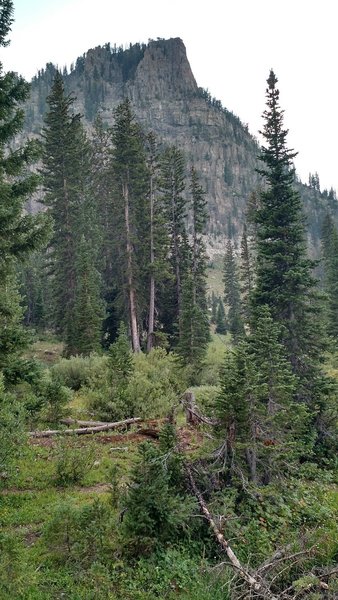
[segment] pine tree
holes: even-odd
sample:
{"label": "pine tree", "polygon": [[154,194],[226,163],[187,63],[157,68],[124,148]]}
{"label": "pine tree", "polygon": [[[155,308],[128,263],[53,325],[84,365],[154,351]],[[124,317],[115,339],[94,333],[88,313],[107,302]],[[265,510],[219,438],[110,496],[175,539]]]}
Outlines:
{"label": "pine tree", "polygon": [[285,349],[279,340],[280,334],[279,327],[273,320],[268,307],[262,307],[257,318],[255,330],[238,344],[232,354],[228,356],[222,376],[221,393],[216,404],[217,412],[223,424],[221,431],[226,430],[226,457],[229,467],[238,472],[246,466],[249,479],[254,483],[269,483],[271,479],[285,470],[285,456],[289,463],[297,462],[299,456],[304,449],[300,441],[308,422],[308,416],[305,406],[295,402],[294,397],[297,381],[292,372],[291,366],[285,355]]}
{"label": "pine tree", "polygon": [[336,346],[338,342],[338,232],[331,216],[326,214],[322,228],[322,246],[324,269],[324,290],[327,296],[326,310],[327,332],[330,337],[334,340]]}
{"label": "pine tree", "polygon": [[242,318],[245,323],[249,325],[250,319],[250,300],[254,285],[254,277],[252,259],[252,254],[248,237],[247,226],[245,222],[243,229],[243,233],[241,241],[241,256],[240,271],[241,293],[241,298]]}
{"label": "pine tree", "polygon": [[120,306],[129,325],[133,351],[140,352],[140,338],[145,301],[145,275],[144,271],[148,262],[147,252],[149,247],[149,223],[146,208],[147,184],[147,170],[142,132],[132,112],[130,101],[125,99],[114,112],[115,121],[112,131],[112,137],[113,147],[111,156],[112,160],[111,164],[113,176],[116,231],[115,236],[115,248],[118,265],[120,300]]}
{"label": "pine tree", "polygon": [[165,329],[173,339],[177,336],[177,332],[180,328],[179,324],[182,310],[182,282],[187,269],[188,249],[188,241],[186,229],[187,203],[184,193],[185,187],[185,163],[183,154],[177,147],[169,147],[164,151],[161,161],[161,169],[160,188],[165,208],[165,218],[168,226],[170,245],[169,251],[170,263],[170,276],[166,283],[164,292],[161,297],[162,312],[161,316]]}
{"label": "pine tree", "polygon": [[153,348],[156,337],[155,331],[156,323],[156,316],[158,312],[157,292],[169,274],[168,265],[169,238],[168,233],[168,228],[165,221],[165,212],[163,198],[159,192],[159,177],[160,159],[155,136],[151,131],[146,138],[146,142],[149,189],[148,192],[149,238],[149,298],[147,344],[147,350],[148,352]]}
{"label": "pine tree", "polygon": [[[92,242],[92,250],[95,256],[94,235],[95,216],[89,192],[89,145],[81,121],[81,116],[72,112],[74,98],[70,95],[66,96],[61,74],[57,70],[48,100],[49,111],[45,118],[45,126],[43,130],[43,170],[45,194],[44,201],[53,220],[54,227],[49,254],[53,309],[53,324],[65,343],[65,355],[81,353],[81,348],[77,346],[77,339],[81,338],[82,333],[76,328],[79,322],[77,312],[77,293],[86,289],[79,281],[82,276],[80,270],[79,247],[84,234],[88,243]],[[93,349],[97,347],[97,333],[93,338]],[[95,295],[99,295],[99,287]],[[87,344],[86,352],[90,351]]]}
{"label": "pine tree", "polygon": [[111,152],[112,148],[111,131],[105,127],[102,118],[99,114],[95,121],[91,144],[91,170],[90,193],[96,208],[95,220],[98,228],[98,253],[99,263],[98,267],[102,278],[102,296],[106,305],[106,317],[102,323],[103,345],[107,350],[117,337],[118,321],[116,302],[118,294],[117,284],[118,276],[116,260],[116,253],[114,241],[116,232],[115,227],[114,202],[111,162]]}
{"label": "pine tree", "polygon": [[[252,312],[264,305],[269,306],[274,320],[281,327],[282,339],[295,374],[299,375],[303,384],[302,396],[313,396],[313,370],[321,354],[323,346],[317,317],[318,305],[314,289],[315,281],[312,275],[314,263],[306,257],[306,250],[301,199],[294,187],[294,170],[292,162],[297,153],[288,149],[286,143],[287,131],[283,127],[283,112],[279,106],[279,92],[276,86],[278,80],[271,70],[267,83],[267,107],[264,113],[265,122],[262,134],[267,145],[263,146],[260,158],[264,166],[259,172],[266,180],[266,189],[261,192],[259,206],[256,212],[257,234],[257,274],[255,288],[252,295]],[[308,386],[305,380],[309,377]]]}
{"label": "pine tree", "polygon": [[227,318],[229,330],[233,337],[236,343],[244,333],[244,329],[241,314],[241,309],[239,285],[238,279],[237,268],[230,239],[227,244],[226,253],[224,261],[224,273],[223,278],[224,286],[224,294],[225,302],[228,307],[228,313]]}
{"label": "pine tree", "polygon": [[224,306],[223,302],[221,298],[218,299],[216,317],[215,323],[216,325],[215,331],[217,334],[221,334],[225,335],[227,332],[227,326],[225,312]]}
{"label": "pine tree", "polygon": [[193,364],[195,368],[199,366],[205,354],[208,342],[210,338],[208,316],[206,292],[206,268],[207,260],[205,246],[203,238],[207,220],[205,193],[200,184],[196,170],[192,166],[190,188],[192,211],[192,239],[189,250],[188,259],[188,270],[184,275],[182,286],[182,305],[179,326],[180,330],[179,341],[177,349],[186,364]]}
{"label": "pine tree", "polygon": [[[30,216],[24,213],[24,206],[27,199],[36,189],[38,182],[37,174],[29,173],[28,167],[38,156],[36,142],[29,142],[23,147],[13,151],[9,146],[16,135],[20,133],[23,127],[24,113],[19,107],[27,100],[29,93],[29,86],[23,79],[12,72],[4,73],[2,63],[0,63],[0,370],[11,370],[11,362],[16,362],[15,371],[19,374],[18,362],[21,350],[27,345],[28,338],[21,325],[22,313],[16,281],[16,265],[23,260],[33,251],[45,242],[47,231],[45,215]],[[10,43],[6,39],[12,25],[13,3],[9,0],[2,0],[0,7],[0,46],[5,47]]]}
{"label": "pine tree", "polygon": [[99,351],[101,346],[101,328],[104,315],[104,305],[100,296],[101,279],[100,275],[95,266],[95,253],[88,240],[82,235],[77,254],[77,262],[76,269],[77,275],[74,312],[75,316],[74,339],[74,345],[78,353],[82,355],[87,355],[94,351]]}

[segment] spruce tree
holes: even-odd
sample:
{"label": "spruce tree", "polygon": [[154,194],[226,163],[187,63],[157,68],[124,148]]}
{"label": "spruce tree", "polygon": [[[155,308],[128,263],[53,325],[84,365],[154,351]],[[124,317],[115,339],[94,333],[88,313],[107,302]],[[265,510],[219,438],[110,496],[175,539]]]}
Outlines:
{"label": "spruce tree", "polygon": [[179,324],[182,310],[182,281],[187,270],[188,256],[188,241],[186,229],[187,201],[184,194],[185,188],[185,163],[183,153],[177,148],[173,146],[166,149],[163,154],[161,160],[160,188],[165,208],[165,217],[168,227],[170,245],[169,249],[170,275],[166,282],[164,292],[161,297],[161,304],[162,308],[161,317],[164,324],[165,331],[171,335],[172,340],[176,338],[180,328]]}
{"label": "spruce tree", "polygon": [[193,364],[195,368],[199,366],[205,354],[208,342],[210,338],[206,292],[206,269],[207,259],[205,246],[203,238],[207,220],[205,193],[200,184],[196,170],[192,166],[190,186],[192,221],[192,239],[190,245],[188,257],[188,267],[182,283],[182,305],[179,323],[180,335],[177,349],[186,364]]}
{"label": "spruce tree", "polygon": [[279,327],[273,320],[268,307],[262,307],[257,317],[255,330],[238,344],[233,352],[227,357],[221,383],[221,393],[216,404],[217,413],[222,422],[221,430],[226,439],[226,458],[229,468],[238,473],[245,467],[249,479],[254,483],[269,483],[272,478],[285,471],[285,456],[289,464],[296,463],[304,448],[300,441],[308,422],[308,416],[305,406],[294,401],[297,380],[285,355],[285,349],[279,340],[280,334]]}
{"label": "spruce tree", "polygon": [[169,273],[168,264],[169,238],[167,225],[165,221],[165,209],[162,196],[159,191],[159,181],[160,159],[156,138],[151,131],[146,138],[146,157],[148,169],[148,191],[147,202],[149,218],[149,260],[148,267],[149,289],[149,297],[147,327],[147,350],[148,352],[153,348],[156,337],[155,328],[160,325],[156,316],[159,312],[158,308],[158,293]]}
{"label": "spruce tree", "polygon": [[[79,278],[83,277],[80,265],[80,245],[83,234],[92,247],[95,265],[96,250],[94,243],[94,232],[95,216],[89,192],[89,145],[81,121],[81,115],[73,113],[74,96],[66,95],[61,74],[57,70],[50,94],[47,99],[49,111],[45,117],[45,126],[43,130],[43,170],[45,194],[44,201],[53,220],[54,227],[48,257],[50,264],[50,281],[52,290],[53,320],[55,328],[65,342],[65,355],[81,353],[82,349],[76,343],[82,336],[77,313],[77,294],[88,288],[80,284]],[[93,338],[92,350],[97,349],[97,333]],[[99,293],[99,281],[97,282],[96,298]],[[91,351],[87,343],[86,353]],[[97,319],[99,333],[101,328]]]}
{"label": "spruce tree", "polygon": [[220,297],[218,300],[217,306],[215,323],[216,327],[215,329],[215,333],[219,334],[223,334],[223,335],[227,333],[227,326],[225,312],[223,301]]}
{"label": "spruce tree", "polygon": [[301,199],[294,185],[295,175],[292,161],[297,154],[287,148],[286,139],[288,131],[283,128],[283,113],[279,105],[279,91],[276,86],[277,78],[271,70],[267,83],[267,107],[264,113],[265,124],[262,134],[267,145],[263,146],[260,159],[264,166],[258,171],[265,178],[266,188],[261,192],[259,205],[256,211],[255,219],[257,226],[257,274],[255,288],[252,295],[252,312],[264,305],[269,306],[274,320],[281,328],[282,341],[285,347],[294,372],[301,378],[303,388],[300,394],[304,397],[313,396],[313,386],[317,363],[323,347],[318,320],[318,304],[314,289],[315,281],[312,275],[314,263],[307,258],[304,231],[304,224]]}
{"label": "spruce tree", "polygon": [[325,309],[327,330],[328,334],[333,340],[336,347],[338,343],[338,232],[331,216],[327,215],[324,220],[322,228],[322,247],[324,270],[324,288],[327,298]]}
{"label": "spruce tree", "polygon": [[252,253],[248,236],[247,225],[244,223],[242,239],[241,240],[241,252],[240,275],[241,300],[242,318],[245,324],[249,324],[250,320],[250,300],[254,285],[254,279]]}
{"label": "spruce tree", "polygon": [[223,274],[224,290],[224,294],[225,302],[228,308],[227,318],[229,331],[232,335],[235,342],[237,342],[244,333],[244,329],[241,313],[240,291],[237,268],[231,242],[229,239],[226,249],[226,254],[224,260],[224,270]]}
{"label": "spruce tree", "polygon": [[[27,169],[36,159],[38,155],[36,143],[32,141],[17,150],[12,150],[10,146],[16,135],[20,134],[23,127],[24,113],[20,106],[27,100],[29,93],[29,86],[23,79],[13,72],[4,73],[2,64],[0,61],[0,370],[4,368],[6,377],[12,369],[19,375],[20,371],[18,362],[21,350],[27,345],[28,338],[21,325],[22,313],[16,280],[16,266],[33,251],[44,243],[47,233],[45,216],[41,214],[34,216],[24,213],[25,202],[36,189],[38,182],[38,176]],[[13,3],[9,0],[2,0],[0,7],[0,47],[6,47],[9,42],[6,38],[11,28],[13,9]],[[17,365],[13,367],[13,360]]]}
{"label": "spruce tree", "polygon": [[119,105],[114,112],[115,120],[112,130],[112,137],[113,147],[111,153],[111,165],[113,178],[114,210],[116,231],[114,236],[115,244],[115,253],[118,269],[121,315],[125,318],[128,323],[134,352],[139,352],[141,348],[140,340],[145,303],[145,273],[148,262],[149,234],[149,221],[146,208],[147,186],[147,170],[142,132],[132,111],[130,101],[127,99]]}
{"label": "spruce tree", "polygon": [[100,275],[95,266],[95,253],[89,241],[82,235],[77,254],[77,262],[76,267],[77,275],[74,314],[75,314],[74,343],[77,353],[83,355],[87,355],[94,351],[99,351],[101,346],[101,329],[104,316],[104,304],[100,296],[101,280]]}

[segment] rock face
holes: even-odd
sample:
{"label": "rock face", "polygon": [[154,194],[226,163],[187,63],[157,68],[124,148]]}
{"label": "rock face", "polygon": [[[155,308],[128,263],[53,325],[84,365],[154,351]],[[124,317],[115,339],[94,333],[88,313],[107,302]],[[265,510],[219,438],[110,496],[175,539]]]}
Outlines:
{"label": "rock face", "polygon": [[[99,110],[108,126],[113,122],[112,109],[126,97],[131,99],[137,118],[146,131],[153,130],[164,144],[175,144],[185,152],[188,166],[193,163],[199,172],[206,190],[210,218],[209,227],[209,250],[219,251],[224,246],[227,239],[232,238],[237,245],[241,232],[244,218],[243,214],[249,195],[258,185],[258,177],[255,171],[259,149],[256,141],[237,117],[225,109],[204,90],[198,87],[187,59],[185,46],[180,38],[152,41],[146,45],[137,44],[125,50],[107,45],[90,50],[77,60],[69,73],[64,73],[65,84],[68,91],[76,95],[76,109],[84,115],[89,127]],[[32,95],[27,107],[26,130],[35,133],[40,131],[46,106],[46,100],[55,72],[55,67],[49,63],[32,81]],[[310,247],[315,254],[318,243],[318,228],[326,203],[320,193],[301,185],[306,211],[311,221],[309,232]]]}

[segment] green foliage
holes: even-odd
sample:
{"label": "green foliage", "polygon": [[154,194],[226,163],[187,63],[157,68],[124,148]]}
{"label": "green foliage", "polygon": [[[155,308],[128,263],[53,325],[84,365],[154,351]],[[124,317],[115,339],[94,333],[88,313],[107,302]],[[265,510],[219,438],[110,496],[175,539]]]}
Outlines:
{"label": "green foliage", "polygon": [[[46,220],[44,215],[29,215],[24,210],[25,203],[34,192],[38,184],[38,176],[28,169],[37,160],[38,154],[37,144],[33,141],[27,142],[25,146],[12,150],[14,139],[23,130],[24,114],[20,106],[28,99],[29,87],[22,77],[13,72],[4,73],[2,64],[0,61],[0,370],[10,369],[12,360],[16,361],[27,344],[28,338],[21,326],[22,312],[16,284],[16,266],[21,262],[33,251],[45,242],[47,234]],[[5,0],[0,6],[0,47],[9,45],[6,37],[11,28],[13,5],[9,0]]]}
{"label": "green foliage", "polygon": [[[111,348],[111,352],[117,352],[116,361],[116,369],[112,368],[112,364],[110,356],[98,376],[89,378],[87,393],[90,407],[101,419],[116,420],[136,416],[144,418],[161,417],[166,416],[177,400],[178,395],[184,391],[186,384],[184,374],[173,354],[167,354],[163,348],[155,348],[148,354],[141,353],[131,356],[129,342],[126,343],[124,359],[117,351],[121,342],[117,341]],[[129,362],[132,357],[132,363]]]}
{"label": "green foliage", "polygon": [[225,302],[228,308],[227,321],[229,330],[236,344],[244,333],[244,329],[241,314],[240,291],[236,264],[231,242],[228,240],[224,262],[224,272],[223,276],[224,288],[224,294]]}
{"label": "green foliage", "polygon": [[[263,307],[260,311],[254,332],[238,345],[235,351],[227,356],[221,383],[222,390],[216,404],[218,416],[223,423],[222,434],[226,431],[226,450],[227,460],[232,467],[242,455],[242,464],[238,467],[247,469],[251,480],[266,483],[286,470],[285,457],[287,455],[289,467],[303,453],[309,450],[301,440],[308,433],[309,415],[305,406],[294,401],[294,396],[297,384],[297,380],[285,355],[285,350],[280,341],[279,327],[273,322],[269,307]],[[313,441],[310,434],[309,444]]]}
{"label": "green foliage", "polygon": [[42,395],[43,409],[43,419],[56,424],[60,423],[60,419],[66,416],[67,412],[66,406],[70,402],[72,394],[70,389],[65,386],[57,379],[45,379],[40,386],[40,398]]}
{"label": "green foliage", "polygon": [[73,484],[78,484],[82,483],[85,477],[92,467],[94,462],[94,449],[89,445],[79,451],[79,448],[76,441],[73,440],[66,436],[60,439],[57,446],[55,469],[55,484],[61,486],[67,486]]}
{"label": "green foliage", "polygon": [[68,359],[64,358],[54,365],[51,369],[53,379],[57,380],[63,385],[75,391],[79,390],[83,386],[94,384],[94,382],[101,379],[101,373],[106,370],[107,365],[107,361],[106,357],[101,357],[95,354],[93,354],[87,357],[74,356]]}
{"label": "green foliage", "polygon": [[24,421],[25,415],[23,407],[12,395],[5,393],[4,388],[3,378],[0,372],[0,487],[11,475],[14,469],[16,460],[25,447],[26,439],[24,428]]}
{"label": "green foliage", "polygon": [[138,459],[131,476],[131,484],[126,496],[125,505],[127,509],[123,522],[123,535],[126,540],[126,550],[134,555],[141,551],[146,554],[153,551],[157,547],[167,542],[177,540],[183,537],[188,521],[194,503],[187,498],[183,501],[169,485],[171,473],[169,468],[174,465],[176,474],[177,463],[171,463],[165,460],[165,455],[151,443],[145,442],[140,445]]}
{"label": "green foliage", "polygon": [[55,561],[59,563],[70,563],[84,569],[98,561],[107,560],[111,551],[111,534],[112,526],[109,507],[96,499],[92,504],[78,507],[68,501],[56,507],[52,516],[43,529],[43,541],[50,554],[49,561]]}

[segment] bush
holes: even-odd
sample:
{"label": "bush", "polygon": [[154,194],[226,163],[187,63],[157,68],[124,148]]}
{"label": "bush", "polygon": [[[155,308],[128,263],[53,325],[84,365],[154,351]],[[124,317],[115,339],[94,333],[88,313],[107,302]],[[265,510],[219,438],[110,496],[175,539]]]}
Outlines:
{"label": "bush", "polygon": [[183,374],[174,356],[166,353],[165,349],[155,348],[148,354],[140,353],[133,357],[134,370],[128,373],[127,381],[122,384],[114,378],[114,372],[105,371],[106,381],[90,382],[92,387],[87,393],[90,410],[94,411],[103,420],[117,420],[135,416],[143,418],[148,418],[165,416],[177,401],[177,396],[184,391],[186,384]]}
{"label": "bush", "polygon": [[92,504],[78,507],[68,501],[56,507],[53,515],[44,528],[42,539],[49,551],[52,561],[67,563],[71,562],[86,568],[98,561],[104,561],[106,557],[110,558],[111,550],[112,528],[111,512],[109,506],[96,499]]}
{"label": "bush", "polygon": [[63,385],[61,383],[58,379],[54,379],[50,380],[46,379],[42,384],[40,393],[43,400],[43,405],[42,418],[52,423],[58,423],[62,417],[66,416],[67,412],[66,407],[70,401],[72,396],[71,390]]}
{"label": "bush", "polygon": [[96,354],[92,354],[87,357],[74,356],[68,359],[65,358],[61,360],[50,369],[54,380],[58,380],[61,384],[70,388],[75,391],[88,384],[99,375],[98,374],[102,369],[106,362],[105,358],[101,357]]}
{"label": "bush", "polygon": [[26,437],[24,429],[25,412],[23,406],[11,395],[4,391],[3,379],[0,373],[0,484],[10,476],[16,459],[21,453],[26,441]]}
{"label": "bush", "polygon": [[135,358],[135,373],[128,386],[127,393],[130,403],[134,408],[134,414],[143,418],[156,417],[161,417],[167,415],[169,411],[178,401],[178,396],[183,393],[186,386],[184,375],[173,354],[167,354],[165,350],[161,348],[157,348],[152,350],[149,354],[138,354]]}
{"label": "bush", "polygon": [[79,449],[74,439],[60,438],[57,448],[55,480],[57,485],[61,486],[65,486],[82,482],[85,476],[92,468],[94,461],[94,450],[93,446],[83,446]]}

